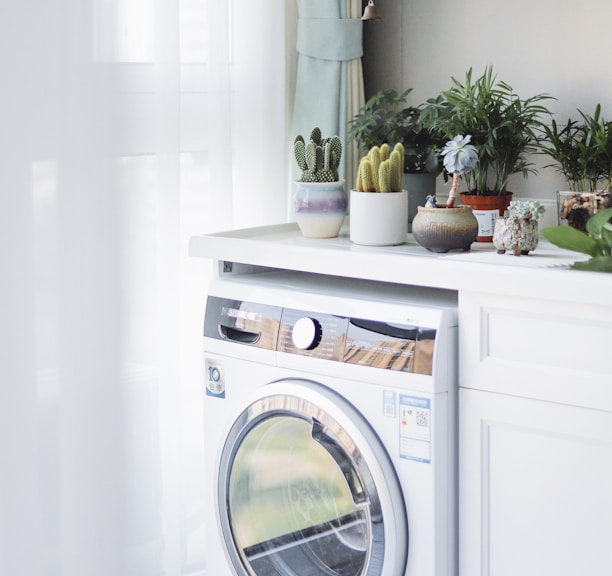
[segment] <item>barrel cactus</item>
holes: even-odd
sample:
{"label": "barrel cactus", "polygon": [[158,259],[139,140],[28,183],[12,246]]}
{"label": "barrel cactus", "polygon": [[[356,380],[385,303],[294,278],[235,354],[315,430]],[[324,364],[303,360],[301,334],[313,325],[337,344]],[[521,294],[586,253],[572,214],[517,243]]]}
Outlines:
{"label": "barrel cactus", "polygon": [[301,134],[295,137],[294,144],[294,155],[301,173],[300,182],[335,182],[339,180],[338,172],[343,150],[341,139],[337,136],[323,138],[320,128],[316,127],[311,132],[308,143]]}
{"label": "barrel cactus", "polygon": [[383,144],[381,147],[375,146],[371,148],[367,155],[362,158],[359,165],[356,188],[357,191],[372,192],[397,192],[401,190],[402,182],[404,159],[404,151],[402,143],[397,143],[391,151],[387,144]]}

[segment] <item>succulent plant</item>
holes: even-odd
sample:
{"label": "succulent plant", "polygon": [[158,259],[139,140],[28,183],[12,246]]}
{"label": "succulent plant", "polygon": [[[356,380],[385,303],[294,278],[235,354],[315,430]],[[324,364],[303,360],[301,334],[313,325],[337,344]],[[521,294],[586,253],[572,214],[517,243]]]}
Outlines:
{"label": "succulent plant", "polygon": [[446,207],[453,207],[459,192],[459,184],[461,175],[470,173],[478,165],[478,153],[475,147],[470,143],[471,139],[471,134],[466,136],[460,135],[455,136],[452,140],[448,141],[440,154],[444,158],[443,163],[445,170],[452,175],[452,183]]}
{"label": "succulent plant", "polygon": [[519,218],[527,220],[533,219],[537,220],[544,214],[545,210],[544,206],[542,206],[540,202],[536,200],[527,200],[523,201],[517,200],[512,200],[509,205],[509,210],[512,215]]}
{"label": "succulent plant", "polygon": [[297,164],[302,173],[299,180],[303,182],[334,182],[339,180],[338,170],[342,154],[342,142],[338,136],[323,138],[320,128],[314,127],[307,144],[302,135],[295,136],[294,145],[294,153]]}
{"label": "succulent plant", "polygon": [[396,192],[401,190],[404,161],[404,149],[402,143],[397,143],[391,152],[387,143],[380,146],[373,146],[370,150],[367,155],[362,158],[359,165],[356,187],[356,191],[371,192]]}

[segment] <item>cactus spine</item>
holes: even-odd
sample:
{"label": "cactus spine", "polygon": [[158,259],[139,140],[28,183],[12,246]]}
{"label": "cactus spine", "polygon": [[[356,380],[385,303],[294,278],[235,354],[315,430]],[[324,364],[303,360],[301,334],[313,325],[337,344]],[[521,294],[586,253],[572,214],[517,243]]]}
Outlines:
{"label": "cactus spine", "polygon": [[302,173],[300,178],[301,182],[335,182],[339,180],[338,171],[342,155],[342,142],[338,136],[323,138],[320,128],[316,127],[312,129],[308,144],[301,135],[296,136],[294,143],[294,153],[298,166]]}
{"label": "cactus spine", "polygon": [[366,156],[361,159],[358,170],[356,190],[368,192],[396,192],[401,191],[403,171],[403,160],[404,150],[402,144],[397,143],[392,152],[387,144],[383,144],[380,148],[376,146],[372,147]]}

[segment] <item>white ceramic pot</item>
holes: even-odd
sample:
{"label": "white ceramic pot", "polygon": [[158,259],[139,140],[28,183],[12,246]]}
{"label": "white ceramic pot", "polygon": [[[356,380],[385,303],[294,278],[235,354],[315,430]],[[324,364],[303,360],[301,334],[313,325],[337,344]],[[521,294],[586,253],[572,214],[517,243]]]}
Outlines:
{"label": "white ceramic pot", "polygon": [[384,193],[368,192],[350,191],[350,240],[356,244],[373,246],[396,245],[405,243],[407,239],[408,195],[406,190]]}

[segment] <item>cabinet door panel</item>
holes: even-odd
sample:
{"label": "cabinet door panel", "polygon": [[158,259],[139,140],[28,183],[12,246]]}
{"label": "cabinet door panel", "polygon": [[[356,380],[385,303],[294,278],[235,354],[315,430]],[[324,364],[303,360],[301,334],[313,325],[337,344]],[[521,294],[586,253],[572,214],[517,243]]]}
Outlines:
{"label": "cabinet door panel", "polygon": [[610,373],[609,344],[612,339],[612,309],[589,305],[588,301],[570,306],[558,302],[504,297],[461,292],[459,302],[460,386],[562,403],[577,406],[612,411],[612,377]]}
{"label": "cabinet door panel", "polygon": [[462,576],[541,576],[545,575],[566,576],[581,574],[609,576],[612,572],[612,414],[604,412],[473,390],[461,389],[460,394],[460,572]]}

